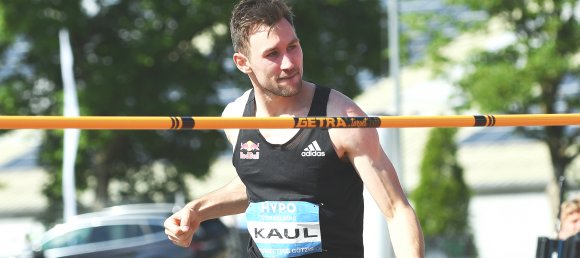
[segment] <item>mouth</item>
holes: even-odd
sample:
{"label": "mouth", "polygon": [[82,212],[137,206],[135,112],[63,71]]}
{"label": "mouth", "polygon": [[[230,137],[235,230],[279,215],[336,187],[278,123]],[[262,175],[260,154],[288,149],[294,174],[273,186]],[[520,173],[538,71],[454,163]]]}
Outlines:
{"label": "mouth", "polygon": [[278,81],[284,81],[293,79],[297,74],[298,73],[296,73],[286,76],[280,77],[279,76]]}

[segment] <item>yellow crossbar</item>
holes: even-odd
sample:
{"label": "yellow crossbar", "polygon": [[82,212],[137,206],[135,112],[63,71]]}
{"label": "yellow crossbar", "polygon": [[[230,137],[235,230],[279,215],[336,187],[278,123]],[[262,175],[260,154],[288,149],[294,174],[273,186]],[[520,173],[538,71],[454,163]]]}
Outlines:
{"label": "yellow crossbar", "polygon": [[94,130],[199,130],[236,129],[309,128],[396,128],[419,127],[471,127],[484,126],[488,127],[499,126],[557,126],[580,125],[580,114],[522,114],[518,115],[468,115],[446,116],[379,116],[357,117],[270,117],[266,118],[256,117],[219,117],[159,116],[155,117],[147,116],[88,116],[74,117],[52,116],[0,116],[0,129],[66,129],[70,128]]}

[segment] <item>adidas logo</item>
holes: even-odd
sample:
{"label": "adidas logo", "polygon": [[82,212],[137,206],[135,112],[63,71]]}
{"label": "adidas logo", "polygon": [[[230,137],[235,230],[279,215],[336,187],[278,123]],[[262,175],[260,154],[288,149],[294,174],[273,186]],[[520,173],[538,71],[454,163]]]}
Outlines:
{"label": "adidas logo", "polygon": [[304,150],[301,154],[301,156],[305,157],[312,156],[321,156],[319,157],[325,156],[325,152],[321,149],[316,140],[315,140],[305,148],[304,149]]}

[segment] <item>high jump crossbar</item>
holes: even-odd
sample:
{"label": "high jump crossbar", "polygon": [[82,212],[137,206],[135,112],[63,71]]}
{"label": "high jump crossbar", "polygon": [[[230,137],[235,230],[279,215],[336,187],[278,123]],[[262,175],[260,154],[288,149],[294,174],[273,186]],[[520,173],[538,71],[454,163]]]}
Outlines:
{"label": "high jump crossbar", "polygon": [[431,127],[483,127],[506,126],[559,126],[580,125],[580,114],[510,114],[508,115],[466,115],[444,116],[370,116],[348,117],[230,117],[152,116],[85,116],[75,117],[53,116],[0,116],[0,129],[75,129],[98,130],[206,130],[229,129],[273,129],[296,128],[398,128]]}

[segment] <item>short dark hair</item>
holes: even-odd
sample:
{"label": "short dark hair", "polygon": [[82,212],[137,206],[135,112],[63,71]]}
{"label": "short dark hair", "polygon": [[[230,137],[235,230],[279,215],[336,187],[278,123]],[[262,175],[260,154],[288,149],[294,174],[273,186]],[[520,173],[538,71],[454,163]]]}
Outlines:
{"label": "short dark hair", "polygon": [[293,18],[293,14],[290,7],[282,0],[242,0],[233,8],[230,24],[230,30],[234,51],[246,54],[248,54],[248,50],[249,36],[255,28],[261,25],[268,26],[272,30],[276,24],[284,17],[294,28]]}

